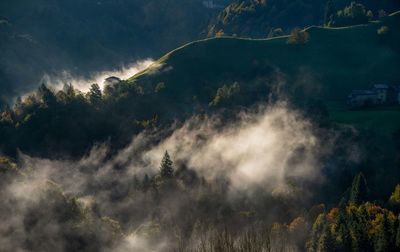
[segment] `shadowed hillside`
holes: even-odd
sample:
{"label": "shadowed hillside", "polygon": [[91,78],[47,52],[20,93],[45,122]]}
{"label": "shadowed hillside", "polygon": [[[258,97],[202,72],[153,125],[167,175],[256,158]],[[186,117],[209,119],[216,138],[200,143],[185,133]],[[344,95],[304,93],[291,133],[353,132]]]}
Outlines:
{"label": "shadowed hillside", "polygon": [[[400,48],[398,44],[400,33],[395,27],[400,23],[400,13],[396,13],[383,20],[357,26],[341,28],[326,28],[312,27],[305,30],[309,35],[309,41],[304,44],[288,44],[288,36],[271,39],[261,40],[241,39],[224,37],[199,41],[189,44],[171,52],[163,57],[147,70],[131,78],[128,82],[134,82],[149,89],[159,83],[164,83],[167,91],[176,98],[176,101],[183,101],[177,97],[185,96],[189,93],[193,95],[200,95],[204,102],[212,97],[218,88],[227,82],[243,82],[242,87],[250,89],[251,82],[264,82],[265,88],[274,89],[279,83],[285,89],[297,97],[301,95],[314,96],[331,100],[344,99],[351,90],[370,86],[376,83],[398,84],[398,64],[400,60]],[[378,29],[383,26],[387,26],[390,30],[385,34],[378,34]]]}

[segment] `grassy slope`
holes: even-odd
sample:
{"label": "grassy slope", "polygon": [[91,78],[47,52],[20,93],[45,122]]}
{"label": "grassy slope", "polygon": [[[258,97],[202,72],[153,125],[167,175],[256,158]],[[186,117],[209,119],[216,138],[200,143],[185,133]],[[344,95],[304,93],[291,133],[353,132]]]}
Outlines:
{"label": "grassy slope", "polygon": [[[307,29],[310,35],[310,42],[305,45],[290,45],[286,43],[288,37],[281,37],[272,39],[258,40],[230,38],[218,38],[199,41],[188,44],[169,53],[157,61],[154,66],[132,77],[129,81],[136,82],[145,87],[153,87],[160,82],[164,82],[170,92],[170,98],[175,99],[175,103],[187,104],[184,97],[196,95],[201,95],[210,101],[217,88],[223,84],[238,80],[242,85],[252,85],[253,81],[257,79],[265,80],[266,85],[273,86],[284,83],[287,88],[298,99],[306,99],[310,97],[325,99],[332,120],[341,123],[351,124],[357,127],[374,128],[389,136],[400,127],[400,110],[380,108],[369,111],[349,111],[344,105],[345,98],[352,89],[368,88],[372,85],[378,83],[385,83],[395,85],[400,85],[399,69],[400,65],[400,32],[398,28],[400,23],[400,12],[396,12],[382,21],[377,21],[364,25],[340,28],[329,28],[311,27]],[[377,34],[377,30],[384,25],[389,26],[389,34],[385,37]],[[270,68],[280,71],[279,78],[274,78],[275,81],[267,81],[272,74]],[[153,69],[160,65],[157,71]]]}
{"label": "grassy slope", "polygon": [[[188,44],[169,53],[156,62],[164,66],[157,72],[149,69],[131,78],[130,81],[135,81],[144,86],[153,85],[159,82],[164,82],[169,89],[174,92],[199,91],[206,88],[214,89],[226,80],[249,81],[269,75],[268,69],[272,68],[279,71],[284,78],[279,78],[287,83],[288,89],[303,98],[305,94],[324,98],[330,100],[337,100],[344,99],[351,90],[368,87],[373,84],[380,83],[397,84],[399,80],[398,70],[400,63],[400,49],[393,41],[398,41],[400,37],[400,30],[391,28],[390,33],[392,44],[390,45],[377,34],[377,29],[383,25],[381,22],[374,22],[367,25],[363,25],[336,29],[329,29],[314,27],[306,29],[310,34],[310,42],[305,45],[290,45],[286,43],[287,37],[259,40],[228,38],[218,38],[199,41]],[[390,27],[400,24],[400,13],[396,13],[382,22],[391,23]]]}

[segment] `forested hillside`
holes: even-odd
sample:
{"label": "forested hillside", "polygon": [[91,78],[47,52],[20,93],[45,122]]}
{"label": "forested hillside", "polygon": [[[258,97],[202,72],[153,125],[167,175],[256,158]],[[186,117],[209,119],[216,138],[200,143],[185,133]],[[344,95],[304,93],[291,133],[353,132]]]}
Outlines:
{"label": "forested hillside", "polygon": [[[233,2],[229,5],[217,16],[211,21],[208,27],[208,36],[234,36],[256,38],[263,38],[286,34],[296,27],[301,28],[314,25],[329,25],[331,19],[336,20],[339,12],[344,12],[339,17],[348,16],[348,21],[336,24],[341,26],[346,25],[353,25],[356,23],[365,23],[367,21],[400,9],[400,2],[397,0],[388,0],[384,1],[368,0],[357,1],[347,0],[330,0],[326,1],[306,0],[297,1],[283,0],[247,0],[243,1],[239,0]],[[358,4],[357,8],[345,10],[353,2]],[[332,26],[336,22],[331,22]]]}
{"label": "forested hillside", "polygon": [[49,0],[32,1],[28,0],[6,0],[0,2],[0,33],[1,37],[0,48],[0,97],[3,101],[12,102],[11,98],[5,98],[27,92],[38,86],[44,74],[61,75],[64,70],[75,76],[85,76],[97,71],[115,69],[125,64],[132,64],[136,59],[156,57],[185,43],[202,37],[201,33],[216,10],[205,7],[200,0],[179,0],[167,1],[153,0],[149,1],[127,0],[118,1],[104,0],[87,0],[79,1],[61,0],[57,1]]}
{"label": "forested hillside", "polygon": [[[226,108],[239,108],[253,105],[274,95],[288,95],[295,104],[303,106],[315,100],[343,100],[351,90],[370,86],[377,82],[384,82],[394,84],[397,80],[397,63],[400,59],[398,41],[399,35],[396,28],[399,22],[398,12],[382,21],[372,23],[368,25],[342,29],[333,29],[311,28],[302,33],[309,33],[309,42],[292,44],[288,43],[290,36],[269,40],[249,40],[225,38],[206,40],[192,43],[171,52],[163,57],[143,72],[125,81],[107,86],[102,92],[96,84],[86,95],[66,84],[62,91],[55,92],[42,84],[38,92],[17,103],[14,109],[4,109],[0,133],[3,140],[1,144],[4,152],[14,154],[17,149],[27,152],[46,156],[56,150],[63,152],[83,155],[94,143],[104,141],[110,137],[110,141],[120,147],[129,142],[129,135],[136,133],[145,125],[169,123],[177,119],[184,120],[194,114]],[[386,35],[376,32],[383,26],[387,26],[389,31]]]}

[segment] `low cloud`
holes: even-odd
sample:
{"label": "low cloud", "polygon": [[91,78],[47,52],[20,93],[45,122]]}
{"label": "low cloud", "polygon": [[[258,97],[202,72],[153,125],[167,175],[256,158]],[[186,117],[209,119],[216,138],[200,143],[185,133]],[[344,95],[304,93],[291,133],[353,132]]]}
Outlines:
{"label": "low cloud", "polygon": [[74,87],[83,92],[87,92],[92,84],[95,83],[99,84],[102,89],[103,85],[105,79],[109,77],[113,76],[117,77],[121,79],[127,79],[131,77],[137,73],[145,69],[155,62],[151,59],[144,59],[133,63],[126,66],[122,66],[120,69],[108,71],[104,71],[91,74],[91,77],[85,78],[77,77],[73,76],[67,71],[63,71],[57,76],[44,75],[41,81],[56,90],[62,89],[64,84],[72,84]]}
{"label": "low cloud", "polygon": [[[183,219],[181,210],[190,207],[190,198],[183,198],[171,196],[168,200],[160,201],[156,207],[151,198],[143,194],[131,193],[130,187],[135,176],[142,179],[145,174],[153,175],[158,173],[160,162],[166,149],[170,154],[177,168],[184,166],[211,182],[220,179],[227,180],[231,197],[236,192],[244,193],[253,200],[259,197],[252,193],[260,189],[269,194],[281,197],[295,197],[300,191],[295,187],[311,181],[319,181],[323,178],[321,170],[321,157],[328,154],[330,146],[322,145],[314,130],[312,123],[304,117],[302,113],[289,107],[286,103],[263,106],[254,111],[240,113],[237,118],[229,123],[223,123],[218,116],[203,117],[195,117],[172,130],[159,142],[160,132],[146,132],[134,137],[130,145],[110,158],[107,144],[95,146],[89,154],[80,160],[53,160],[31,157],[20,153],[18,164],[27,177],[22,181],[16,181],[7,186],[3,193],[9,201],[5,203],[11,209],[15,209],[12,218],[4,211],[1,217],[7,220],[4,224],[8,229],[0,230],[2,238],[0,242],[9,246],[18,244],[19,239],[26,239],[30,234],[24,232],[24,221],[29,213],[26,209],[43,201],[39,190],[46,181],[54,181],[65,194],[75,196],[85,208],[94,208],[102,216],[111,216],[123,224],[127,234],[113,250],[118,251],[161,251],[168,246],[170,241],[164,237],[153,244],[148,237],[136,232],[138,227],[153,220],[156,209],[161,209],[168,220]],[[58,224],[47,219],[44,227],[51,227],[58,231]],[[6,236],[9,229],[18,230],[20,237]],[[57,236],[54,243],[61,242],[62,237]],[[64,246],[54,244],[55,248]],[[302,196],[306,195],[303,190]]]}
{"label": "low cloud", "polygon": [[319,161],[321,145],[318,139],[314,134],[312,124],[297,111],[289,109],[286,104],[282,103],[274,106],[259,108],[257,112],[240,114],[238,121],[219,129],[219,121],[216,117],[205,120],[198,118],[190,120],[159,145],[144,154],[144,159],[149,161],[155,166],[161,159],[164,151],[168,150],[177,163],[186,163],[190,167],[209,180],[224,176],[228,177],[234,189],[247,190],[255,186],[261,186],[266,189],[272,189],[285,185],[285,179],[291,179],[314,180],[321,175],[319,169]]}

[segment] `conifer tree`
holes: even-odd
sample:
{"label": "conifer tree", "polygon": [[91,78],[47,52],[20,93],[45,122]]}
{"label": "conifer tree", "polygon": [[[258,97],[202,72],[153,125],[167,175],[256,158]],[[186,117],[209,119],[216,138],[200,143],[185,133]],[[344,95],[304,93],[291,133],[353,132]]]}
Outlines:
{"label": "conifer tree", "polygon": [[400,184],[396,186],[394,192],[392,193],[390,198],[389,201],[392,205],[396,206],[400,206]]}
{"label": "conifer tree", "polygon": [[162,160],[160,169],[160,173],[162,178],[172,178],[173,176],[174,171],[173,168],[173,162],[172,162],[170,157],[167,151],[166,151]]}
{"label": "conifer tree", "polygon": [[306,245],[307,251],[313,251],[311,252],[318,251],[320,238],[321,238],[321,234],[324,228],[324,225],[326,225],[326,218],[325,214],[320,214],[315,221],[312,227],[311,232],[310,238],[307,243]]}
{"label": "conifer tree", "polygon": [[43,82],[39,88],[37,93],[39,97],[46,106],[50,106],[56,103],[56,98],[53,92],[52,92]]}
{"label": "conifer tree", "polygon": [[367,200],[368,192],[367,183],[365,178],[363,174],[361,172],[354,178],[351,189],[350,198],[349,202],[357,205],[362,203],[366,201]]}
{"label": "conifer tree", "polygon": [[341,210],[340,210],[338,214],[337,221],[337,231],[335,243],[336,248],[340,251],[350,251],[351,249],[351,239],[347,224],[346,216],[344,212],[346,212]]}
{"label": "conifer tree", "polygon": [[89,92],[89,100],[91,104],[96,105],[100,104],[100,103],[102,99],[102,93],[100,88],[98,84],[92,84],[90,89]]}
{"label": "conifer tree", "polygon": [[324,215],[323,225],[322,230],[322,232],[317,245],[317,251],[319,252],[332,251],[333,247],[333,245],[331,233],[329,228],[329,224],[327,221],[326,215]]}
{"label": "conifer tree", "polygon": [[378,230],[375,238],[374,245],[374,251],[381,252],[388,251],[389,244],[388,239],[388,225],[387,216],[385,212],[382,217],[382,218],[379,219],[378,226]]}
{"label": "conifer tree", "polygon": [[75,91],[74,87],[73,87],[72,83],[67,84],[66,82],[63,87],[63,90],[67,97],[71,99],[72,98],[74,98],[76,94]]}

